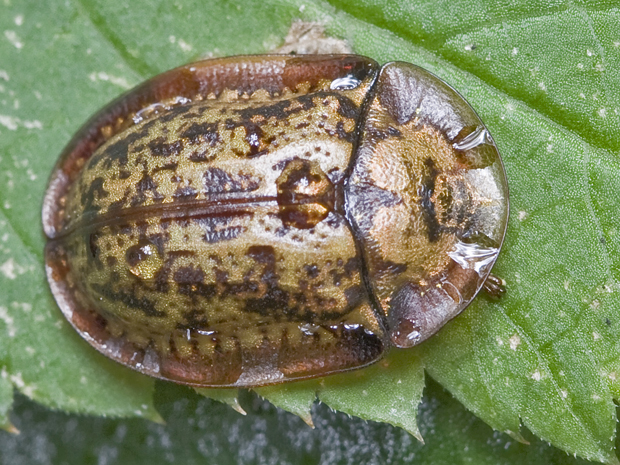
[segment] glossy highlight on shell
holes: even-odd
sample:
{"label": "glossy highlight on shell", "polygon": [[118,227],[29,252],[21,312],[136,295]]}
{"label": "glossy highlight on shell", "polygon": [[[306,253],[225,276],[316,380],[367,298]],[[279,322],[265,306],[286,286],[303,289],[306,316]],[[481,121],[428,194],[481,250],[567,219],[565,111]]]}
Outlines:
{"label": "glossy highlight on shell", "polygon": [[48,281],[60,309],[82,337],[103,354],[145,374],[194,386],[250,387],[314,377],[365,366],[379,360],[390,347],[412,347],[431,336],[469,304],[486,280],[501,248],[508,215],[508,192],[503,165],[491,136],[469,105],[448,85],[423,69],[407,63],[379,64],[356,55],[235,57],[201,61],[159,75],[111,103],[92,118],[66,147],[52,174],[43,205],[43,225],[48,241],[45,252]]}

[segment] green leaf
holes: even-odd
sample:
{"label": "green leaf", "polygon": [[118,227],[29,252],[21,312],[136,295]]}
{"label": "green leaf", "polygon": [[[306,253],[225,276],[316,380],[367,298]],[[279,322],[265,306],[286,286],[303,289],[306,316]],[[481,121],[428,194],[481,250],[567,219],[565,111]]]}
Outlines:
{"label": "green leaf", "polygon": [[424,442],[417,423],[417,413],[424,387],[424,376],[422,363],[413,351],[394,351],[378,363],[364,370],[359,370],[336,377],[329,377],[321,380],[321,388],[319,392],[319,399],[334,409],[364,419],[384,422],[403,428],[419,440]]}
{"label": "green leaf", "polygon": [[253,389],[257,394],[281,409],[296,415],[304,421],[309,426],[314,428],[311,410],[317,396],[318,383],[314,380],[295,383],[278,386],[269,386]]}
{"label": "green leaf", "polygon": [[[294,18],[321,22],[330,34],[346,39],[355,51],[382,61],[398,59],[421,65],[446,80],[467,98],[488,126],[505,160],[511,192],[511,217],[506,243],[495,271],[508,282],[508,294],[498,303],[481,298],[433,339],[410,352],[390,354],[388,371],[377,365],[364,371],[326,378],[317,395],[330,406],[363,418],[398,424],[416,433],[416,409],[424,381],[422,366],[470,410],[494,428],[520,440],[533,440],[521,423],[545,441],[589,459],[613,463],[616,414],[613,399],[620,400],[620,238],[619,233],[620,151],[620,10],[610,1],[553,2],[458,0],[449,2],[364,0],[318,1],[272,0],[258,3],[247,0],[105,2],[101,0],[51,2],[6,0],[0,6],[0,200],[0,365],[6,375],[0,409],[10,405],[6,378],[20,392],[42,404],[70,412],[158,418],[151,399],[154,383],[97,355],[65,324],[46,287],[42,262],[43,238],[40,226],[40,205],[48,174],[64,144],[87,117],[110,99],[151,75],[205,55],[266,52],[280,44]],[[453,432],[445,414],[432,428],[424,417],[441,394],[422,402],[420,432],[427,443],[425,460],[448,458],[431,448],[452,443],[451,452],[476,462],[492,454],[507,461],[526,456],[509,453],[527,446],[511,444],[507,453]],[[315,389],[292,385],[258,390],[276,404],[308,420]],[[446,412],[459,406],[446,399]],[[234,402],[230,391],[219,400]],[[503,434],[497,442],[509,442]]]}
{"label": "green leaf", "polygon": [[199,388],[195,388],[196,393],[203,396],[222,403],[226,404],[239,413],[243,415],[247,415],[245,411],[241,406],[239,402],[239,389],[217,389]]}
{"label": "green leaf", "polygon": [[0,429],[4,429],[5,431],[15,433],[17,431],[9,419],[9,413],[13,403],[13,386],[6,373],[3,369],[0,376]]}

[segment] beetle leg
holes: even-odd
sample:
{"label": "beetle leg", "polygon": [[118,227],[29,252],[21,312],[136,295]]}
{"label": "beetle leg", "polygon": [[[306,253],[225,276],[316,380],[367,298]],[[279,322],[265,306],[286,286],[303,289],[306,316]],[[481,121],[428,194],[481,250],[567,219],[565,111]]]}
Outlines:
{"label": "beetle leg", "polygon": [[502,297],[506,292],[506,281],[503,279],[491,273],[484,282],[483,287],[488,296],[494,299],[498,299]]}

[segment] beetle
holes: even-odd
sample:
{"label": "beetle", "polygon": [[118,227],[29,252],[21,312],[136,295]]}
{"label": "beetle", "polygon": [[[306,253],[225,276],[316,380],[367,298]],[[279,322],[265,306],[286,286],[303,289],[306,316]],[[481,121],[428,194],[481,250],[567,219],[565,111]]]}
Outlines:
{"label": "beetle", "polygon": [[123,95],[92,117],[65,148],[51,175],[43,206],[46,269],[51,290],[62,312],[79,334],[104,355],[145,374],[193,386],[250,387],[320,376],[366,366],[380,359],[390,347],[409,348],[429,338],[470,303],[487,279],[501,247],[508,217],[508,188],[502,161],[490,133],[466,101],[450,86],[427,71],[412,64],[395,62],[381,66],[366,57],[351,55],[284,56],[266,55],[203,60],[163,73]]}

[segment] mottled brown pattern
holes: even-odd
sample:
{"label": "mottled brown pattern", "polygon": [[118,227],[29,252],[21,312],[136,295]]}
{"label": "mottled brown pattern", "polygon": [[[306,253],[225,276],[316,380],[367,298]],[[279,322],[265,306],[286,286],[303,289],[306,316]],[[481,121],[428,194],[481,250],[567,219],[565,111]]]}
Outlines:
{"label": "mottled brown pattern", "polygon": [[[507,219],[507,192],[502,162],[482,123],[468,105],[451,88],[425,71],[411,65],[394,64],[383,67],[376,86],[376,93],[369,106],[361,137],[357,160],[347,188],[348,208],[361,243],[372,292],[388,321],[393,344],[400,347],[410,347],[428,338],[466,307],[483,284],[500,249]],[[467,136],[476,134],[481,136],[468,142]]]}
{"label": "mottled brown pattern", "polygon": [[[378,66],[370,60],[354,56],[291,57],[235,57],[201,62],[165,73],[116,101],[96,115],[66,148],[52,176],[44,204],[44,227],[49,239],[46,258],[49,284],[65,316],[92,345],[109,357],[147,374],[187,384],[206,386],[257,386],[322,375],[364,366],[379,359],[390,344],[408,347],[428,337],[469,303],[482,283],[499,250],[506,219],[506,189],[499,157],[483,126],[465,102],[442,82],[407,63],[385,66],[376,82]],[[468,262],[471,247],[490,252],[488,263]]]}
{"label": "mottled brown pattern", "polygon": [[[79,222],[89,223],[94,216],[103,217],[112,209],[123,209],[159,204],[164,208],[172,204],[179,195],[207,201],[214,199],[211,194],[227,195],[252,189],[255,197],[273,197],[273,182],[269,176],[280,169],[278,164],[295,158],[320,160],[324,172],[329,172],[334,181],[340,181],[349,161],[352,145],[350,134],[354,132],[360,109],[347,97],[334,92],[324,92],[308,96],[279,100],[277,104],[260,99],[237,102],[222,102],[208,100],[185,107],[179,107],[174,118],[161,117],[140,124],[113,138],[97,151],[68,191],[66,210],[66,229],[79,228]],[[197,137],[193,132],[198,127],[217,128],[218,137]],[[306,123],[303,129],[295,131],[289,129],[300,122]],[[337,151],[345,151],[346,155],[336,156]],[[120,145],[124,151],[121,157],[118,152]]]}

